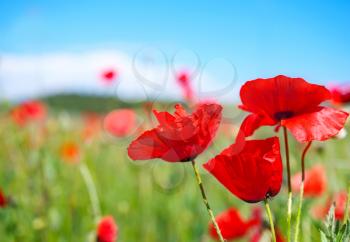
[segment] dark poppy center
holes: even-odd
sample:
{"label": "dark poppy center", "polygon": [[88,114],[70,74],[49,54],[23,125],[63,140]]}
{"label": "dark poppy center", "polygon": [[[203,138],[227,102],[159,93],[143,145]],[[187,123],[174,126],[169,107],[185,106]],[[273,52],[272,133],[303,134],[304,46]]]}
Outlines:
{"label": "dark poppy center", "polygon": [[184,158],[184,159],[180,161],[182,162],[189,162],[195,159],[195,157],[190,157],[186,158]]}
{"label": "dark poppy center", "polygon": [[291,111],[281,111],[283,112],[278,112],[274,114],[274,118],[279,121],[281,121],[283,119],[287,119],[292,117],[293,116],[293,112]]}

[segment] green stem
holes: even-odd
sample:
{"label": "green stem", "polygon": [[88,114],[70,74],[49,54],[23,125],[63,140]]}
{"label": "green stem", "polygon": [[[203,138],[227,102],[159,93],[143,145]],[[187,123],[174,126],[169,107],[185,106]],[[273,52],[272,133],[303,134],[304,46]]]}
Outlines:
{"label": "green stem", "polygon": [[200,175],[197,167],[194,160],[191,160],[191,162],[195,175],[197,182],[201,192],[202,198],[213,224],[219,238],[220,242],[225,242],[225,241],[222,235],[219,227],[215,219],[214,215],[207,199]]}
{"label": "green stem", "polygon": [[94,215],[95,220],[98,221],[100,217],[101,212],[100,211],[99,199],[97,193],[95,185],[90,172],[88,168],[85,163],[81,162],[79,168],[87,189],[89,195],[93,213]]}
{"label": "green stem", "polygon": [[288,199],[287,216],[287,241],[290,242],[291,240],[291,226],[292,210],[292,192],[288,192]]}
{"label": "green stem", "polygon": [[268,199],[265,199],[264,202],[265,206],[269,221],[270,225],[271,232],[272,236],[272,240],[275,242],[277,241],[276,236],[274,224],[272,215],[269,204]]}
{"label": "green stem", "polygon": [[291,240],[291,227],[292,207],[292,194],[291,181],[290,162],[289,150],[288,137],[287,130],[284,126],[283,129],[285,146],[285,150],[286,162],[287,169],[288,189],[288,203],[287,210],[287,241],[290,242]]}
{"label": "green stem", "polygon": [[305,173],[305,158],[306,154],[310,147],[312,142],[309,142],[304,149],[303,154],[302,152],[301,164],[302,174],[300,190],[299,206],[298,207],[297,218],[295,228],[295,234],[294,241],[297,242],[298,242],[299,233],[300,225],[300,221],[302,208],[303,202],[304,187]]}
{"label": "green stem", "polygon": [[294,241],[297,242],[298,242],[299,233],[300,221],[302,206],[303,199],[304,187],[304,181],[302,181],[300,189],[299,205],[298,207],[297,218],[295,228],[295,234]]}

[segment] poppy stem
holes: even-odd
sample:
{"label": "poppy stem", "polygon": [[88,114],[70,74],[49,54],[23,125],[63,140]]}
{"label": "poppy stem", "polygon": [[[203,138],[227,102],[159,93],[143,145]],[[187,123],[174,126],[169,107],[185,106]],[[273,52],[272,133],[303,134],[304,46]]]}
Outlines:
{"label": "poppy stem", "polygon": [[284,138],[285,144],[285,152],[287,169],[288,189],[288,197],[287,224],[287,241],[290,242],[291,240],[291,227],[292,207],[292,194],[291,181],[290,162],[289,151],[288,136],[286,127],[283,127]]}
{"label": "poppy stem", "polygon": [[222,235],[219,227],[215,219],[214,215],[207,199],[207,198],[202,182],[199,172],[194,160],[191,160],[191,162],[195,175],[197,182],[201,192],[202,198],[208,212],[213,224],[218,236],[220,240],[220,242],[225,242],[225,241]]}
{"label": "poppy stem", "polygon": [[292,192],[288,192],[288,200],[287,217],[287,241],[290,242],[291,242],[291,226],[292,210]]}
{"label": "poppy stem", "polygon": [[300,194],[298,210],[297,214],[297,218],[295,228],[295,234],[294,241],[297,242],[298,242],[299,233],[300,221],[302,208],[303,200],[304,189],[305,171],[305,158],[306,154],[310,147],[312,143],[311,140],[305,147],[302,154],[301,163],[302,175],[301,179]]}
{"label": "poppy stem", "polygon": [[89,195],[93,213],[95,218],[96,222],[99,220],[101,212],[100,211],[99,199],[97,194],[96,187],[93,180],[90,172],[88,168],[85,163],[81,162],[81,163],[79,166],[80,171],[84,181]]}
{"label": "poppy stem", "polygon": [[277,241],[276,238],[275,228],[274,225],[272,214],[270,208],[269,203],[267,198],[265,198],[264,202],[266,210],[270,224],[270,227],[272,236],[272,240],[275,242]]}

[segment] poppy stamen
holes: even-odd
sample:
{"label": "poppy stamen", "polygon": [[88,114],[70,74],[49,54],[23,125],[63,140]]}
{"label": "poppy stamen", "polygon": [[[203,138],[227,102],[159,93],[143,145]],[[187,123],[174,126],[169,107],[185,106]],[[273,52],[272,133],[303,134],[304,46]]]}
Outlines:
{"label": "poppy stamen", "polygon": [[278,112],[274,114],[274,118],[279,121],[281,121],[281,120],[290,118],[295,114],[291,111],[280,111],[282,112]]}

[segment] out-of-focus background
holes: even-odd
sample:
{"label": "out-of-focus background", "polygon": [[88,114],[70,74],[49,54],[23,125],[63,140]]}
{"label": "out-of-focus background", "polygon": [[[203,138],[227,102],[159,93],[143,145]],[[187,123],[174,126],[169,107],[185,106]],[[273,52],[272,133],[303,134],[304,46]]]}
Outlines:
{"label": "out-of-focus background", "polygon": [[[156,123],[151,113],[152,109],[172,111],[176,102],[191,104],[203,101],[216,101],[225,105],[223,124],[215,142],[198,160],[199,165],[206,161],[232,142],[244,114],[236,108],[239,98],[239,88],[245,81],[261,77],[267,78],[280,74],[301,78],[330,87],[349,83],[350,49],[350,3],[346,1],[190,1],[43,1],[5,1],[0,1],[0,190],[6,197],[6,205],[0,208],[0,241],[94,241],[97,209],[98,215],[112,215],[119,226],[119,241],[211,241],[207,231],[208,219],[189,164],[171,164],[158,161],[136,162],[127,158],[126,147],[141,131],[153,127]],[[323,163],[328,169],[329,182],[329,194],[346,188],[346,176],[350,174],[346,161],[349,156],[347,139],[316,145],[312,163]],[[201,170],[215,213],[221,212],[231,206],[237,206],[246,218],[253,207],[243,203],[231,195],[203,170]],[[318,232],[311,219],[303,225],[304,232],[312,233],[311,239],[306,236],[303,241],[318,241]],[[283,208],[286,193],[282,190],[280,199],[274,200],[272,205],[277,215]],[[299,159],[300,147],[292,142],[295,148],[294,160]],[[283,231],[285,224],[282,216],[278,217]],[[321,203],[328,199],[326,195],[314,203]],[[335,159],[339,161],[336,166],[329,166]],[[257,135],[272,131],[268,129]]]}
{"label": "out-of-focus background", "polygon": [[[330,2],[308,1],[233,1],[225,3],[210,1],[193,2],[183,1],[170,2],[156,1],[141,2],[135,1],[122,2],[118,1],[76,1],[72,2],[34,1],[15,1],[1,1],[0,30],[1,35],[0,42],[1,66],[0,64],[1,96],[5,99],[18,101],[25,98],[58,94],[68,92],[117,96],[123,98],[143,98],[159,96],[166,98],[181,98],[179,90],[173,88],[172,72],[186,68],[194,72],[194,79],[200,79],[199,93],[203,95],[209,92],[226,88],[232,81],[236,84],[259,77],[269,77],[281,73],[291,76],[301,76],[312,82],[324,83],[348,81],[349,51],[349,42],[350,38],[348,12],[350,4],[345,1]],[[115,69],[118,73],[119,89],[112,85],[107,88],[99,82],[101,72],[107,69]],[[226,92],[228,100],[237,100],[229,88]]]}

